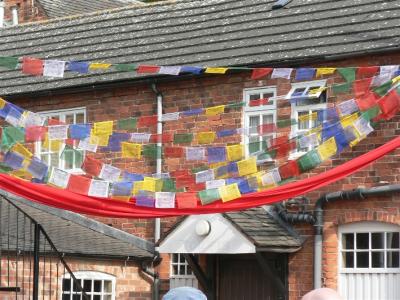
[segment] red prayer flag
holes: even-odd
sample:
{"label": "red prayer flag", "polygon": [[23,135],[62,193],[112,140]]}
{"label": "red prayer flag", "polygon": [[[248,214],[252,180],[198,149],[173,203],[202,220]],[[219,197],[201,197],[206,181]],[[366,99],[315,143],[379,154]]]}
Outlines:
{"label": "red prayer flag", "polygon": [[396,90],[393,90],[386,95],[378,100],[378,104],[382,112],[382,114],[378,116],[378,117],[388,120],[395,116],[398,111],[400,107],[400,97],[397,92]]}
{"label": "red prayer flag", "polygon": [[197,183],[199,184],[195,184],[189,185],[187,187],[187,191],[191,192],[204,190],[206,187],[205,183]]}
{"label": "red prayer flag", "polygon": [[253,70],[251,77],[251,79],[256,80],[265,77],[271,73],[273,69],[271,68],[257,68]]}
{"label": "red prayer flag", "polygon": [[152,134],[150,138],[150,142],[153,143],[157,143],[160,136],[161,136],[161,142],[164,143],[169,143],[173,141],[173,135],[170,133],[165,133],[161,134]]}
{"label": "red prayer flag", "polygon": [[362,77],[371,77],[375,75],[378,71],[380,69],[379,66],[369,66],[367,67],[361,67],[357,68],[357,75],[359,78]]}
{"label": "red prayer flag", "polygon": [[25,138],[26,142],[32,142],[41,141],[45,140],[45,138],[47,131],[47,127],[41,126],[30,126],[25,128]]}
{"label": "red prayer flag", "polygon": [[275,148],[276,152],[276,157],[274,158],[281,158],[286,157],[289,153],[291,151],[295,149],[296,149],[297,146],[296,141],[292,141],[285,143],[284,143],[277,146],[279,147]]}
{"label": "red prayer flag", "polygon": [[41,76],[43,73],[43,60],[35,58],[27,57],[23,57],[22,68],[22,72],[26,74],[33,75]]}
{"label": "red prayer flag", "polygon": [[282,136],[275,138],[271,140],[271,147],[276,147],[282,144],[288,143],[288,137],[289,136],[286,135]]}
{"label": "red prayer flag", "polygon": [[282,179],[282,180],[290,178],[296,176],[300,174],[300,171],[297,162],[298,161],[292,160],[290,161],[289,161],[285,164],[279,167],[279,172]]}
{"label": "red prayer flag", "polygon": [[269,99],[267,98],[261,98],[263,99],[251,100],[249,102],[249,106],[252,107],[266,105],[268,105]]}
{"label": "red prayer flag", "polygon": [[171,176],[176,178],[181,177],[186,177],[191,175],[189,171],[185,169],[186,170],[178,170],[170,172]]}
{"label": "red prayer flag", "polygon": [[356,98],[356,101],[358,106],[361,111],[365,111],[372,107],[376,105],[379,98],[375,93],[371,92],[359,98]]}
{"label": "red prayer flag", "polygon": [[48,125],[51,126],[57,125],[61,125],[65,124],[65,123],[59,120],[55,119],[53,119],[49,118],[48,121]]}
{"label": "red prayer flag", "polygon": [[181,147],[165,147],[164,150],[164,155],[165,157],[174,158],[178,158],[183,157],[184,153],[184,149]]}
{"label": "red prayer flag", "polygon": [[181,209],[186,208],[193,208],[197,207],[198,199],[197,193],[177,193],[176,195],[177,207]]}
{"label": "red prayer flag", "polygon": [[263,135],[261,134],[266,134],[273,133],[276,129],[276,127],[274,123],[270,123],[268,124],[264,124],[260,125],[257,127],[258,131],[258,134]]}
{"label": "red prayer flag", "polygon": [[195,179],[193,176],[184,176],[186,177],[181,176],[183,177],[176,177],[176,188],[178,189],[186,187],[195,185],[196,184]]}
{"label": "red prayer flag", "polygon": [[137,72],[138,74],[145,73],[158,73],[160,69],[160,67],[159,66],[149,65],[139,65],[138,70],[137,68]]}
{"label": "red prayer flag", "polygon": [[88,156],[86,156],[84,161],[82,165],[82,169],[88,174],[98,177],[101,171],[103,165],[101,161],[90,157]]}
{"label": "red prayer flag", "polygon": [[369,89],[371,84],[372,78],[367,78],[365,79],[357,80],[353,82],[353,86],[354,94],[356,98],[361,97],[366,94],[368,93]]}
{"label": "red prayer flag", "polygon": [[155,116],[145,116],[139,117],[137,126],[139,127],[152,126],[157,124],[158,117],[156,116],[158,115],[153,115]]}
{"label": "red prayer flag", "polygon": [[71,174],[69,180],[67,187],[67,190],[79,194],[87,195],[88,193],[91,182],[91,179],[83,176]]}

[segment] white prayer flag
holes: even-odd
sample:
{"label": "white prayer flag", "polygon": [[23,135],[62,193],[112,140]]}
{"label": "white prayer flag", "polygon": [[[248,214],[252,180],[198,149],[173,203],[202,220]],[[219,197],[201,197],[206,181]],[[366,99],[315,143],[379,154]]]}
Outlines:
{"label": "white prayer flag", "polygon": [[291,75],[293,69],[291,68],[274,68],[273,73],[272,71],[271,77],[272,79],[277,78],[281,78],[290,79]]}
{"label": "white prayer flag", "polygon": [[195,174],[196,179],[196,183],[201,183],[209,181],[214,179],[215,178],[214,171],[210,169],[211,170],[207,170],[199,172]]}
{"label": "white prayer flag", "polygon": [[315,147],[319,145],[318,137],[319,136],[315,133],[312,134],[303,136],[299,139],[299,144],[300,148],[307,148],[311,146],[311,147]]}
{"label": "white prayer flag", "polygon": [[113,182],[118,181],[119,177],[120,177],[121,171],[120,169],[107,164],[103,164],[101,171],[98,177],[107,181]]}
{"label": "white prayer flag", "polygon": [[358,132],[361,136],[366,136],[373,131],[375,130],[373,129],[368,121],[361,117],[354,122],[354,126]]}
{"label": "white prayer flag", "polygon": [[91,139],[93,142],[94,138],[98,138],[95,136],[91,136],[93,137],[90,137],[83,139],[79,141],[78,148],[86,151],[93,152],[97,152],[97,149],[98,145],[96,144],[92,144],[90,143]]}
{"label": "white prayer flag", "polygon": [[205,160],[205,148],[201,147],[186,147],[186,160],[190,161],[197,160]]}
{"label": "white prayer flag", "polygon": [[16,117],[14,114],[10,113],[6,115],[5,121],[15,127],[18,127],[20,123],[20,121],[21,119]]}
{"label": "white prayer flag", "polygon": [[129,139],[133,142],[140,143],[145,143],[149,142],[151,135],[152,134],[144,133],[132,133],[131,135],[131,139]]}
{"label": "white prayer flag", "polygon": [[48,126],[48,136],[49,140],[64,140],[68,138],[68,125],[55,125],[53,126]]}
{"label": "white prayer flag", "polygon": [[225,185],[225,180],[223,179],[217,179],[219,180],[214,180],[206,181],[206,189],[213,189],[218,188]]}
{"label": "white prayer flag", "polygon": [[65,61],[51,60],[46,60],[44,61],[43,76],[52,77],[57,77],[61,78],[64,77],[64,74],[66,62]]}
{"label": "white prayer flag", "polygon": [[181,67],[179,66],[161,66],[158,73],[160,74],[175,75],[179,75],[180,71],[181,71]]}
{"label": "white prayer flag", "polygon": [[392,76],[392,74],[388,72],[389,73],[383,73],[373,77],[373,79],[371,83],[371,87],[375,87],[380,86],[387,82],[391,80]]}
{"label": "white prayer flag", "polygon": [[69,173],[60,169],[56,168],[52,168],[52,169],[48,183],[49,183],[60,188],[61,188],[65,189],[67,186],[69,181],[70,175]]}
{"label": "white prayer flag", "polygon": [[171,192],[156,192],[155,195],[155,207],[158,208],[174,208],[175,206],[175,193]]}
{"label": "white prayer flag", "polygon": [[261,177],[262,183],[265,186],[276,185],[280,180],[281,182],[281,177],[277,168],[276,168],[265,174]]}
{"label": "white prayer flag", "polygon": [[359,111],[359,109],[357,103],[354,99],[349,99],[351,100],[348,100],[338,104],[337,106],[342,117],[343,116],[349,115],[355,112]]}
{"label": "white prayer flag", "polygon": [[109,191],[109,183],[108,181],[98,180],[92,179],[90,185],[88,193],[89,196],[97,197],[101,197],[105,198],[108,197]]}
{"label": "white prayer flag", "polygon": [[171,113],[167,113],[162,115],[162,121],[169,121],[178,120],[180,117],[180,112],[175,112]]}
{"label": "white prayer flag", "polygon": [[23,127],[38,126],[43,126],[45,121],[45,118],[40,115],[39,114],[28,111],[25,111],[22,115],[21,119],[20,120],[19,126]]}
{"label": "white prayer flag", "polygon": [[390,78],[392,78],[397,70],[399,70],[399,65],[388,65],[386,66],[381,66],[380,69],[380,75],[386,74],[390,74]]}

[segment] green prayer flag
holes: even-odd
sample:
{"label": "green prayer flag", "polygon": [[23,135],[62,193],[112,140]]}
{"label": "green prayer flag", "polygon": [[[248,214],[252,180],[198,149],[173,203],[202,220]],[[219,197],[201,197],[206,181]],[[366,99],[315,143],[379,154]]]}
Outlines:
{"label": "green prayer flag", "polygon": [[11,167],[7,166],[2,163],[0,163],[0,172],[1,174],[8,173],[12,171],[14,170]]}
{"label": "green prayer flag", "polygon": [[200,166],[192,168],[191,171],[193,174],[206,170],[210,169],[209,168],[209,166],[205,165],[201,166]]}
{"label": "green prayer flag", "polygon": [[128,118],[126,119],[122,119],[117,121],[117,128],[123,130],[132,130],[137,128],[137,118]]}
{"label": "green prayer flag", "polygon": [[245,106],[245,102],[240,102],[236,103],[231,103],[226,105],[225,107],[230,108],[239,108]]}
{"label": "green prayer flag", "polygon": [[382,97],[383,96],[387,93],[392,86],[392,81],[389,81],[385,83],[380,86],[373,89],[373,91],[377,94]]}
{"label": "green prayer flag", "polygon": [[213,189],[203,190],[199,192],[198,193],[200,199],[203,206],[204,205],[209,204],[216,201],[220,199],[220,196],[217,188],[215,189]]}
{"label": "green prayer flag", "polygon": [[193,134],[191,133],[183,133],[181,134],[174,134],[174,144],[180,144],[187,143],[191,143],[193,139]]}
{"label": "green prayer flag", "polygon": [[374,118],[381,113],[380,109],[378,105],[377,105],[373,107],[372,107],[366,111],[361,114],[361,117],[365,119],[367,121],[369,121]]}
{"label": "green prayer flag", "polygon": [[137,65],[133,64],[116,64],[112,66],[118,71],[124,72],[135,71],[137,70]]}
{"label": "green prayer flag", "polygon": [[155,144],[145,144],[147,145],[143,145],[143,148],[142,153],[144,157],[154,159],[161,158],[162,151],[162,147],[158,146]]}
{"label": "green prayer flag", "polygon": [[65,146],[60,156],[60,157],[65,163],[65,168],[68,169],[72,169],[82,165],[84,156],[83,152],[84,151],[75,149],[68,145],[65,145]]}
{"label": "green prayer flag", "polygon": [[351,85],[350,83],[344,83],[342,84],[336,84],[332,86],[332,90],[334,94],[344,93],[350,91]]}
{"label": "green prayer flag", "polygon": [[298,124],[296,123],[298,122],[294,119],[281,119],[283,120],[278,120],[277,123],[277,127],[279,128],[283,128],[288,127],[294,125]]}
{"label": "green prayer flag", "polygon": [[356,68],[338,68],[337,70],[342,76],[346,81],[347,83],[351,83],[355,80]]}
{"label": "green prayer flag", "polygon": [[314,168],[320,164],[321,162],[321,160],[317,151],[315,149],[308,152],[299,158],[297,161],[299,167],[301,172],[305,172]]}
{"label": "green prayer flag", "polygon": [[266,148],[266,141],[256,141],[258,142],[253,142],[248,144],[249,155],[260,151],[264,151]]}
{"label": "green prayer flag", "polygon": [[176,188],[175,181],[173,179],[169,178],[165,179],[163,179],[162,192],[176,192]]}
{"label": "green prayer flag", "polygon": [[18,64],[18,58],[16,57],[1,57],[0,55],[0,67],[3,67],[9,69],[16,69]]}
{"label": "green prayer flag", "polygon": [[292,178],[288,178],[283,180],[278,183],[278,186],[281,186],[291,182],[295,181],[295,177],[290,177]]}
{"label": "green prayer flag", "polygon": [[14,144],[18,142],[20,143],[24,143],[25,141],[25,133],[23,128],[15,127],[9,126],[11,127],[4,127],[3,130],[2,136],[2,140],[1,145],[2,143],[2,148],[7,150],[8,149]]}
{"label": "green prayer flag", "polygon": [[269,149],[271,150],[267,150],[265,154],[266,156],[267,154],[270,158],[275,159],[278,151],[276,150],[278,149]]}

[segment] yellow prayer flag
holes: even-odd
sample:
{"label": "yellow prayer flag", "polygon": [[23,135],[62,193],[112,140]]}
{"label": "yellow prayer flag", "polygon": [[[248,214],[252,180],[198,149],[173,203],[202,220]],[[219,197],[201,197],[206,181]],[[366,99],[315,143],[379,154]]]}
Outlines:
{"label": "yellow prayer flag", "polygon": [[336,70],[336,68],[317,68],[316,77],[322,76],[325,75],[329,75],[333,74]]}
{"label": "yellow prayer flag", "polygon": [[201,132],[196,134],[197,140],[199,144],[209,144],[213,143],[216,138],[216,133],[214,132]]}
{"label": "yellow prayer flag", "polygon": [[6,104],[7,103],[4,99],[0,98],[0,109],[3,109]]}
{"label": "yellow prayer flag", "polygon": [[392,79],[392,84],[394,84],[400,81],[400,75]]}
{"label": "yellow prayer flag", "polygon": [[239,176],[243,176],[255,173],[257,172],[256,157],[251,157],[251,158],[237,162],[239,174]]}
{"label": "yellow prayer flag", "polygon": [[98,136],[111,135],[113,130],[113,121],[105,121],[103,122],[96,122],[94,123],[93,134],[94,135]]}
{"label": "yellow prayer flag", "polygon": [[43,140],[42,146],[43,148],[48,150],[52,152],[56,152],[60,151],[63,145],[63,141],[59,140],[51,140],[51,142],[48,138],[48,134],[46,133],[44,141]]}
{"label": "yellow prayer flag", "polygon": [[235,184],[225,185],[227,186],[222,186],[218,188],[219,194],[223,202],[227,202],[232,200],[237,199],[241,197],[241,194],[237,183],[233,183]]}
{"label": "yellow prayer flag", "polygon": [[317,147],[317,151],[322,161],[326,160],[335,155],[337,151],[337,147],[336,142],[334,137],[331,137],[319,146]]}
{"label": "yellow prayer flag", "polygon": [[162,181],[159,179],[151,177],[144,177],[144,179],[142,189],[146,191],[155,192],[160,192],[162,188]]}
{"label": "yellow prayer flag", "polygon": [[207,67],[205,71],[205,73],[220,74],[225,74],[227,72],[228,68],[218,67]]}
{"label": "yellow prayer flag", "polygon": [[10,172],[9,175],[23,179],[28,181],[32,180],[33,176],[28,171],[23,169],[18,169],[20,170],[15,170]]}
{"label": "yellow prayer flag", "polygon": [[220,106],[215,106],[206,108],[205,111],[205,115],[208,116],[213,116],[218,115],[224,113],[225,109],[225,105],[218,105]]}
{"label": "yellow prayer flag", "polygon": [[227,165],[227,163],[225,162],[216,162],[218,163],[213,163],[209,164],[209,168],[212,169],[213,169],[223,166]]}
{"label": "yellow prayer flag", "polygon": [[345,117],[340,120],[342,127],[345,128],[353,124],[359,117],[358,113],[354,113]]}
{"label": "yellow prayer flag", "polygon": [[317,112],[313,112],[310,114],[302,115],[298,117],[299,122],[305,122],[311,120],[316,121],[318,117],[318,113]]}
{"label": "yellow prayer flag", "polygon": [[133,183],[133,187],[132,192],[133,195],[137,195],[141,189],[142,191],[143,189],[143,185],[144,181],[137,181]]}
{"label": "yellow prayer flag", "polygon": [[96,135],[95,136],[94,131],[92,128],[90,137],[89,142],[89,143],[93,145],[96,145],[104,147],[108,146],[109,140],[109,135]]}
{"label": "yellow prayer flag", "polygon": [[116,196],[114,195],[110,197],[112,198],[110,199],[122,201],[124,202],[128,202],[130,200],[130,196]]}
{"label": "yellow prayer flag", "polygon": [[319,96],[319,94],[320,94],[328,88],[326,87],[321,87],[317,88],[311,89],[308,91],[308,95],[311,96]]}
{"label": "yellow prayer flag", "polygon": [[227,146],[227,157],[228,161],[235,161],[240,160],[242,159],[244,155],[243,147],[241,144],[237,144],[235,145]]}
{"label": "yellow prayer flag", "polygon": [[361,135],[358,131],[354,125],[353,123],[352,125],[349,126],[351,126],[353,130],[351,131],[355,134],[356,138],[355,140],[354,138],[354,140],[350,142],[349,146],[352,147],[356,146],[357,144],[365,138],[365,135]]}
{"label": "yellow prayer flag", "polygon": [[25,158],[30,159],[33,155],[28,149],[21,144],[19,143],[15,143],[11,149],[11,150],[20,154]]}
{"label": "yellow prayer flag", "polygon": [[111,64],[105,63],[90,63],[89,68],[91,70],[98,70],[109,69],[111,66]]}
{"label": "yellow prayer flag", "polygon": [[140,159],[141,157],[142,145],[140,144],[131,143],[127,142],[123,142],[121,143],[122,157],[125,158],[133,158]]}

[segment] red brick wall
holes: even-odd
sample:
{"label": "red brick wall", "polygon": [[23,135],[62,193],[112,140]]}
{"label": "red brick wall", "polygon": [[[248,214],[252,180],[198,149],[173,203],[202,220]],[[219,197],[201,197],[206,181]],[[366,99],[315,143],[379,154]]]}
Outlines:
{"label": "red brick wall", "polygon": [[[87,110],[88,122],[112,120],[134,116],[156,114],[156,100],[154,94],[147,85],[133,83],[126,87],[103,90],[97,89],[86,92],[24,97],[9,100],[27,109],[41,111],[85,106]],[[284,80],[263,80],[253,81],[249,79],[249,73],[239,73],[226,76],[211,76],[202,78],[184,79],[158,84],[158,89],[163,93],[165,112],[173,112],[243,100],[243,88],[277,85],[278,95],[286,93],[290,88],[290,84]],[[311,204],[322,194],[327,192],[355,188],[359,186],[369,187],[384,183],[394,183],[399,181],[399,166],[398,151],[379,160],[370,166],[345,179],[307,195],[312,200]],[[302,225],[299,230],[306,239],[303,250],[290,256],[289,267],[289,282],[290,300],[296,300],[312,288],[312,274],[313,230],[312,226]],[[392,120],[378,125],[377,130],[369,137],[351,150],[344,153],[332,161],[326,162],[308,174],[301,175],[303,178],[320,173],[381,145],[399,134],[399,116]],[[243,114],[238,110],[233,110],[219,117],[187,117],[184,121],[168,122],[164,128],[164,132],[193,132],[241,127]],[[125,219],[96,218],[103,222],[150,240],[153,239],[154,220],[140,219],[133,220]],[[102,153],[95,156],[126,170],[151,173],[155,171],[155,162],[148,160],[140,162],[123,159],[120,153]],[[394,55],[370,56],[350,60],[333,62],[313,66],[348,66],[371,65],[400,64],[400,54]],[[328,287],[336,287],[336,277],[332,276],[332,272],[336,272],[336,252],[334,244],[329,244],[333,247],[324,248],[329,252],[329,261],[325,258],[324,276]],[[172,171],[177,169],[197,166],[197,164],[190,164],[178,158],[164,160],[163,171]],[[333,213],[337,216],[354,212],[361,207],[345,203]],[[329,104],[352,98],[351,95],[329,96]],[[325,239],[329,242],[336,233],[334,227],[326,227]],[[164,232],[174,223],[174,218],[162,219],[162,228]],[[381,206],[382,200],[371,200],[364,203],[371,209]],[[163,277],[168,276],[168,260],[164,259],[160,270]],[[280,107],[278,111],[279,116],[291,114],[289,108]],[[329,84],[343,81],[338,74],[328,80]],[[227,138],[220,142],[240,142],[240,137]],[[327,205],[327,217],[331,213],[332,207]],[[394,214],[399,214],[396,202],[395,210]],[[312,211],[313,205],[308,207]],[[151,132],[155,133],[154,127]]]}
{"label": "red brick wall", "polygon": [[18,16],[20,24],[30,22],[42,20],[48,19],[45,13],[40,4],[37,0],[5,0],[5,21],[12,21],[12,16],[11,7],[18,7]]}

